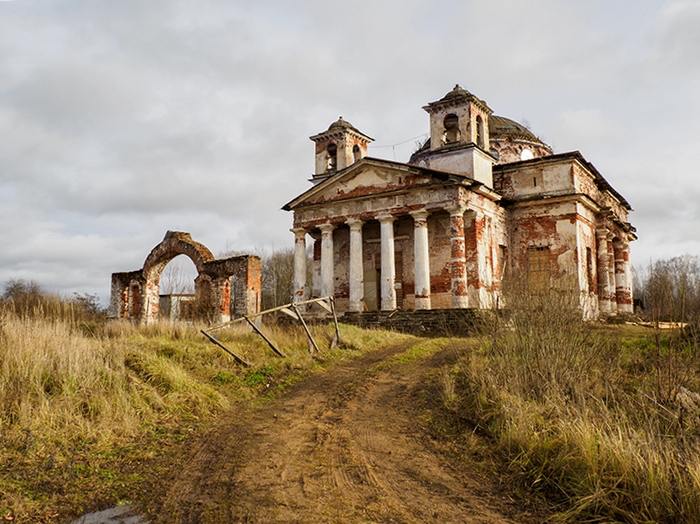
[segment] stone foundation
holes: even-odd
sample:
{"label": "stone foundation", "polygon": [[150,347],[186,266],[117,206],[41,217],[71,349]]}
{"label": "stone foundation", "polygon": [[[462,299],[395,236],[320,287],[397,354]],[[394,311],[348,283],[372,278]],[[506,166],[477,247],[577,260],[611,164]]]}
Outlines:
{"label": "stone foundation", "polygon": [[349,312],[344,313],[339,319],[340,322],[366,328],[384,329],[421,336],[431,337],[448,336],[470,336],[476,334],[478,327],[488,314],[494,314],[492,312],[476,309],[435,309],[429,310],[381,312],[365,312],[361,313]]}

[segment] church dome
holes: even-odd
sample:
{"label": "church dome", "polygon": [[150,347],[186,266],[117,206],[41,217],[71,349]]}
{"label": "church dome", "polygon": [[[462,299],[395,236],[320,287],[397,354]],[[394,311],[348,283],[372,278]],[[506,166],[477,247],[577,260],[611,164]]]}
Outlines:
{"label": "church dome", "polygon": [[494,115],[489,116],[489,123],[490,139],[499,139],[508,138],[530,140],[528,141],[543,143],[536,135],[525,126],[511,119],[505,117]]}
{"label": "church dome", "polygon": [[489,130],[491,151],[498,159],[499,164],[519,161],[551,155],[553,149],[525,126],[512,119],[492,114],[489,118]]}
{"label": "church dome", "polygon": [[[489,135],[491,152],[496,157],[499,164],[547,156],[552,154],[552,148],[525,126],[512,119],[491,114],[489,118]],[[428,138],[419,149],[412,154],[409,163],[417,163],[419,159],[430,153],[430,139]],[[459,89],[458,85],[451,93],[457,93]]]}

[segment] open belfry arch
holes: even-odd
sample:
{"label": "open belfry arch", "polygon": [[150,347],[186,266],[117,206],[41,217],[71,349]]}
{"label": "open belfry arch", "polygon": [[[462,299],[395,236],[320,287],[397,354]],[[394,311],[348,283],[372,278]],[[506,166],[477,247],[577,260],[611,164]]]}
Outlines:
{"label": "open belfry arch", "polygon": [[[424,106],[429,118],[430,136],[406,164],[367,156],[367,148],[372,139],[341,117],[325,131],[309,137],[315,144],[315,171],[311,179],[312,187],[282,207],[294,214],[292,231],[295,238],[293,297],[298,303],[312,297],[334,296],[339,312],[480,308],[500,307],[506,275],[527,284],[534,292],[551,283],[556,276],[569,275],[580,293],[585,317],[633,312],[629,243],[636,239],[634,227],[628,222],[629,204],[578,151],[554,154],[551,148],[525,126],[507,118],[495,115],[486,102],[458,85],[441,98]],[[313,244],[311,260],[307,259],[307,241]]]}
{"label": "open belfry arch", "polygon": [[165,266],[176,256],[185,255],[191,259],[197,271],[195,282],[195,304],[198,309],[197,316],[214,322],[224,322],[230,320],[232,315],[247,315],[259,312],[261,303],[261,263],[259,257],[251,255],[235,256],[217,260],[208,248],[202,244],[193,240],[190,234],[185,232],[168,231],[163,239],[148,255],[141,269],[130,272],[113,273],[111,287],[111,307],[113,315],[120,319],[126,319],[142,323],[152,323],[159,319],[160,276]]}

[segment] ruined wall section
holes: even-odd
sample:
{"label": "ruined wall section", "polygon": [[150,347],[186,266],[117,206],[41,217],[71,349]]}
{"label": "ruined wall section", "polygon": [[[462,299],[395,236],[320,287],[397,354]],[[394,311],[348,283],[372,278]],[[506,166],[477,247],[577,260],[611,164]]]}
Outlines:
{"label": "ruined wall section", "polygon": [[243,314],[250,314],[260,311],[261,275],[261,265],[259,257],[246,255],[217,260],[204,245],[193,240],[189,233],[168,231],[162,241],[148,254],[142,269],[126,273],[113,273],[112,278],[111,309],[114,316],[119,319],[126,319],[151,324],[159,319],[160,298],[159,289],[161,273],[169,261],[179,255],[186,255],[192,260],[198,272],[195,282],[195,293],[197,306],[203,310],[196,315],[214,321],[228,321],[231,316],[231,278],[240,284],[233,301],[235,310]]}
{"label": "ruined wall section", "polygon": [[575,201],[559,201],[553,202],[521,203],[511,208],[510,219],[510,231],[512,258],[513,267],[516,273],[526,276],[528,271],[528,250],[532,248],[546,249],[549,257],[549,267],[553,276],[559,276],[568,275],[577,277],[578,259],[577,253],[578,235],[577,223],[578,219],[577,205]]}
{"label": "ruined wall section", "polygon": [[465,240],[467,271],[468,303],[470,307],[485,308],[492,308],[499,305],[502,285],[501,275],[507,254],[508,238],[506,213],[498,201],[485,195],[472,191],[461,189],[461,198],[465,203],[467,210],[465,218]]}

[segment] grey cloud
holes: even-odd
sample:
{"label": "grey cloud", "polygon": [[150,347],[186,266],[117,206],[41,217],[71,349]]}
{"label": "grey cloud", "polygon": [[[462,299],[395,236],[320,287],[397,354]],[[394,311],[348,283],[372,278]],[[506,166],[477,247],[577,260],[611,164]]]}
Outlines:
{"label": "grey cloud", "polygon": [[[216,251],[290,245],[290,216],[278,208],[305,188],[313,166],[313,148],[307,137],[324,128],[340,114],[376,138],[376,146],[398,143],[427,132],[428,121],[420,106],[443,95],[457,81],[487,100],[497,113],[526,120],[559,150],[580,149],[634,205],[641,238],[633,251],[642,260],[689,250],[700,254],[698,219],[696,167],[700,115],[695,93],[699,83],[697,24],[698,8],[695,2],[638,2],[634,11],[606,1],[580,3],[546,0],[533,5],[514,0],[449,2],[440,6],[412,0],[346,3],[313,0],[300,5],[283,2],[259,4],[211,0],[194,3],[183,0],[55,0],[0,2],[0,137],[0,242],[13,247],[0,253],[0,281],[16,276],[36,278],[49,287],[63,290],[96,289],[105,297],[110,271],[136,269],[167,229],[187,229]],[[410,141],[395,148],[371,148],[371,155],[406,160],[415,144]]]}

